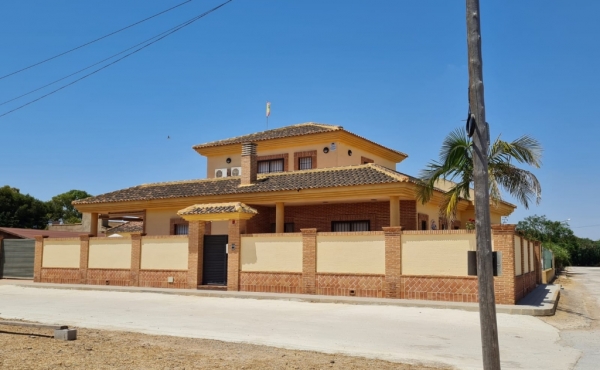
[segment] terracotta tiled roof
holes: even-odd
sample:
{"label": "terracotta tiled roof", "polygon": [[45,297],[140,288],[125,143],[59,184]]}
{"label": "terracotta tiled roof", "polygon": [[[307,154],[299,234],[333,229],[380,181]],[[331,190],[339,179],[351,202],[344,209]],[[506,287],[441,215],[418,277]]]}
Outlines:
{"label": "terracotta tiled roof", "polygon": [[215,179],[192,180],[186,181],[146,184],[74,201],[73,204],[91,204],[178,198],[219,195],[253,193],[311,189],[377,184],[408,182],[417,182],[413,178],[375,164],[367,164],[363,165],[287,172],[258,175],[258,181],[252,185],[240,186],[240,177],[231,177]]}
{"label": "terracotta tiled roof", "polygon": [[233,202],[231,203],[223,203],[201,204],[194,205],[186,208],[177,212],[179,216],[180,215],[212,214],[227,213],[241,213],[258,214],[257,210],[242,203],[238,202]]}
{"label": "terracotta tiled roof", "polygon": [[396,153],[405,157],[409,156],[407,154],[402,152],[385,147],[363,137],[350,132],[346,130],[341,126],[311,122],[308,122],[264,131],[240,136],[201,144],[193,146],[193,149],[199,149],[220,146],[235,144],[240,144],[246,142],[258,142],[273,139],[307,135],[336,131],[343,131],[349,134]]}
{"label": "terracotta tiled roof", "polygon": [[112,228],[108,230],[107,229],[107,234],[124,233],[139,233],[143,232],[143,221],[130,221],[120,225]]}
{"label": "terracotta tiled roof", "polygon": [[48,230],[32,229],[16,228],[0,227],[0,231],[16,236],[20,238],[28,239],[32,239],[36,236],[44,236],[52,238],[59,238],[78,237],[83,234],[86,234],[86,232],[74,232],[64,231]]}
{"label": "terracotta tiled roof", "polygon": [[332,131],[343,130],[342,126],[323,124],[308,122],[310,123],[305,123],[287,126],[241,136],[196,145],[192,148],[197,149],[209,147],[236,144],[240,144],[246,142],[254,142],[289,137],[305,135]]}

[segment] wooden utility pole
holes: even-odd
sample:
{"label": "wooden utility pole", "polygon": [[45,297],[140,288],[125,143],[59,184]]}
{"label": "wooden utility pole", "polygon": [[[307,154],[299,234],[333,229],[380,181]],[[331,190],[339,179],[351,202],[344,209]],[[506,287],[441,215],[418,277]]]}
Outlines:
{"label": "wooden utility pole", "polygon": [[475,119],[475,128],[473,136],[473,147],[475,203],[478,285],[483,364],[483,370],[500,370],[500,362],[493,276],[493,262],[491,242],[491,229],[488,166],[488,153],[490,141],[489,128],[485,118],[484,90],[483,81],[479,0],[466,0],[466,10],[469,78],[469,100],[470,110]]}

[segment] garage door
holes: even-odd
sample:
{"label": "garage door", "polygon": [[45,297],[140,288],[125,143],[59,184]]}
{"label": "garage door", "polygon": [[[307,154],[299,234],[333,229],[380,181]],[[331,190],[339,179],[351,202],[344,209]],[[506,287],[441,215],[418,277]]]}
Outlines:
{"label": "garage door", "polygon": [[0,278],[25,278],[32,279],[34,272],[34,262],[35,240],[31,239],[4,239],[1,243],[0,248],[2,248],[0,263]]}

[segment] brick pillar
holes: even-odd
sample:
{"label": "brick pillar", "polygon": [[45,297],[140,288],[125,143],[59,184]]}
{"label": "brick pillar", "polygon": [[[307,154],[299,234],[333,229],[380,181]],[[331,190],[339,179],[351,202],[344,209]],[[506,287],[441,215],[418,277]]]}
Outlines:
{"label": "brick pillar", "polygon": [[402,253],[401,240],[402,228],[398,226],[394,227],[383,227],[385,238],[385,284],[384,289],[386,298],[400,298],[400,283],[402,272]]}
{"label": "brick pillar", "polygon": [[41,277],[43,253],[43,241],[46,236],[35,236],[34,271],[34,282],[41,282]]}
{"label": "brick pillar", "polygon": [[241,234],[246,234],[246,220],[229,220],[228,243],[229,244],[228,249],[227,282],[227,291],[239,291],[240,260],[241,242]]}
{"label": "brick pillar", "polygon": [[141,265],[141,255],[142,239],[143,233],[131,233],[131,256],[130,279],[130,286],[140,286],[139,276]]}
{"label": "brick pillar", "polygon": [[390,196],[390,224],[389,226],[393,227],[400,226],[400,204],[399,197],[397,196]]}
{"label": "brick pillar", "polygon": [[516,304],[515,267],[515,254],[514,237],[516,225],[492,225],[492,234],[494,249],[496,251],[502,252],[502,274],[494,278],[494,287],[496,302],[498,304]]}
{"label": "brick pillar", "polygon": [[205,230],[205,221],[189,221],[188,240],[188,261],[187,284],[187,289],[196,289],[201,284],[203,259],[203,246]]}
{"label": "brick pillar", "polygon": [[311,228],[309,229],[301,229],[303,246],[303,259],[302,282],[302,293],[307,294],[316,294],[316,256],[317,234],[317,228]]}
{"label": "brick pillar", "polygon": [[417,230],[417,208],[415,200],[400,200],[400,224],[403,230]]}
{"label": "brick pillar", "polygon": [[89,245],[90,235],[86,234],[82,234],[84,235],[80,235],[80,255],[79,274],[80,284],[87,284],[87,274],[89,258]]}

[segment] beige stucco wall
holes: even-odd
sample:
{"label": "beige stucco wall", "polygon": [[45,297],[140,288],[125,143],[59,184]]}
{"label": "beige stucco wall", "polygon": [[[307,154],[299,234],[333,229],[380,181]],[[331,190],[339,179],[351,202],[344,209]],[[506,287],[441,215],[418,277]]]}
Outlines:
{"label": "beige stucco wall", "polygon": [[385,243],[383,235],[351,236],[317,236],[317,273],[352,273],[375,274],[385,274]]}
{"label": "beige stucco wall", "polygon": [[530,245],[529,252],[529,259],[531,262],[531,271],[535,271],[536,269],[536,264],[534,254],[534,243],[530,241],[529,244]]}
{"label": "beige stucco wall", "polygon": [[89,253],[88,268],[93,269],[95,268],[100,269],[131,269],[131,239],[127,238],[109,238],[95,239],[91,238],[89,244]]}
{"label": "beige stucco wall", "polygon": [[402,271],[403,275],[433,275],[456,276],[468,276],[468,251],[476,251],[475,233],[468,234],[412,234],[402,235]]}
{"label": "beige stucco wall", "polygon": [[170,235],[170,219],[178,217],[177,212],[180,209],[161,209],[159,210],[146,210],[146,229],[145,231],[147,235]]}
{"label": "beige stucco wall", "polygon": [[80,239],[68,240],[59,240],[45,239],[44,243],[42,261],[42,267],[49,268],[80,268]]}
{"label": "beige stucco wall", "polygon": [[[331,143],[325,141],[321,141],[308,145],[303,145],[287,148],[268,150],[261,150],[260,143],[257,145],[257,156],[288,154],[289,171],[294,171],[294,153],[299,152],[316,150],[317,154],[317,168],[324,168],[355,165],[361,165],[361,155],[374,160],[374,163],[379,164],[388,168],[395,169],[397,165],[393,162],[340,142],[335,142],[336,150],[331,150]],[[214,178],[215,169],[241,167],[241,152],[229,155],[224,155],[212,156],[207,158],[207,178]],[[330,147],[330,150],[327,154],[322,151],[325,146]],[[348,156],[348,150],[352,150],[352,156]],[[226,162],[227,158],[231,158],[231,164]]]}
{"label": "beige stucco wall", "polygon": [[302,272],[302,236],[253,236],[251,237],[242,237],[241,242],[241,271],[247,271],[286,272]]}
{"label": "beige stucco wall", "polygon": [[529,248],[529,243],[527,240],[523,240],[522,248],[524,249],[523,254],[524,259],[523,263],[524,269],[524,273],[526,273],[530,272],[529,263],[530,255],[529,251],[530,247]]}
{"label": "beige stucco wall", "polygon": [[212,221],[211,224],[211,235],[228,235],[229,229],[229,225],[228,221]]}
{"label": "beige stucco wall", "polygon": [[514,240],[515,260],[515,272],[516,276],[518,276],[522,275],[521,258],[522,253],[521,252],[522,247],[521,244],[521,238],[517,236],[514,236]]}
{"label": "beige stucco wall", "polygon": [[188,238],[183,237],[179,238],[167,238],[161,239],[142,237],[141,260],[141,269],[156,270],[188,270]]}

